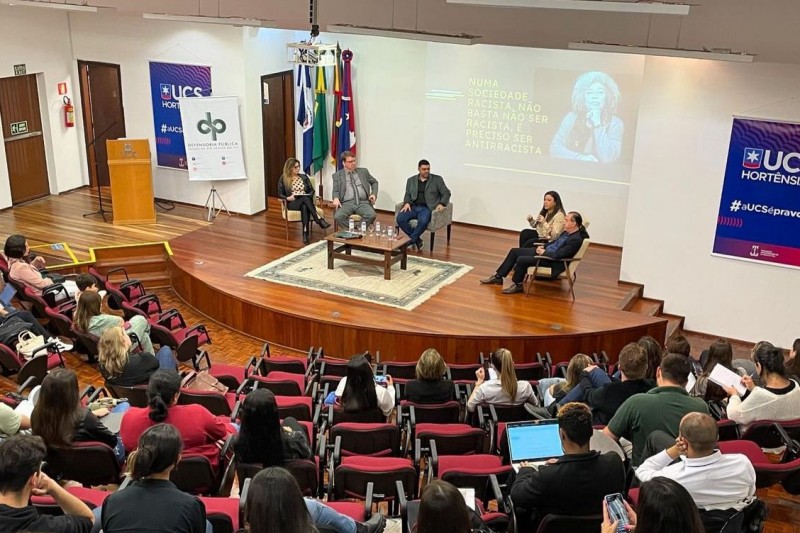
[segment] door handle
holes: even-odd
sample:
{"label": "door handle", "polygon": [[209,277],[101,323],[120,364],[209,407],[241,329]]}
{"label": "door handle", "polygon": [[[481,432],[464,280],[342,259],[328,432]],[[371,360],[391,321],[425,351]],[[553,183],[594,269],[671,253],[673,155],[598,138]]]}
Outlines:
{"label": "door handle", "polygon": [[7,142],[25,139],[35,137],[42,136],[41,130],[36,132],[31,132],[27,133],[4,138],[4,141]]}

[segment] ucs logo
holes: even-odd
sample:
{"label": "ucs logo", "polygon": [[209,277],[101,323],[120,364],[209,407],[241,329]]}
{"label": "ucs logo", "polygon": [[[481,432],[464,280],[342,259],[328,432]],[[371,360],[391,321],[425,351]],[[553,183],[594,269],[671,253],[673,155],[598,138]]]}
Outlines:
{"label": "ucs logo", "polygon": [[751,169],[758,169],[763,166],[766,170],[772,171],[776,171],[782,168],[786,172],[792,174],[800,173],[800,166],[797,165],[800,163],[800,153],[796,152],[785,153],[781,151],[774,152],[769,150],[747,147],[744,151],[742,164],[744,168]]}
{"label": "ucs logo", "polygon": [[160,94],[162,100],[174,100],[181,97],[198,96],[203,96],[203,90],[201,87],[183,86],[180,85],[176,86],[172,84],[162,83],[160,85]]}
{"label": "ucs logo", "polygon": [[199,132],[205,135],[211,133],[213,142],[217,140],[217,135],[226,132],[226,123],[220,119],[212,119],[210,111],[205,113],[206,118],[197,123],[197,128]]}

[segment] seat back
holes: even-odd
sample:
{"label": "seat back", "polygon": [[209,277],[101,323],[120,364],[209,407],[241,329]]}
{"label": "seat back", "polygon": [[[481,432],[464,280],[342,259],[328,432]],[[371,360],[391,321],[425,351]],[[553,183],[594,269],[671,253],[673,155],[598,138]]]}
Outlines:
{"label": "seat back", "polygon": [[426,423],[453,424],[461,422],[461,404],[454,400],[448,402],[433,404],[423,404],[404,401],[401,404],[404,410],[413,408],[414,416],[415,424]]}
{"label": "seat back", "polygon": [[356,457],[343,458],[342,464],[335,469],[333,488],[329,498],[338,500],[346,498],[366,499],[367,486],[370,482],[374,484],[374,493],[384,495],[384,500],[393,500],[396,492],[396,481],[401,481],[407,493],[407,498],[412,499],[416,496],[418,481],[417,473],[410,460],[406,459],[381,457],[382,458]]}
{"label": "seat back", "polygon": [[435,440],[438,453],[442,455],[451,455],[455,456],[477,454],[482,454],[485,450],[486,434],[482,429],[474,428],[467,424],[422,424],[417,426],[415,437],[423,447],[427,447],[430,440]]}
{"label": "seat back", "polygon": [[99,338],[92,334],[84,332],[80,329],[76,323],[73,322],[72,331],[78,343],[80,350],[87,354],[90,362],[96,361],[99,356],[99,350],[98,346]]}
{"label": "seat back", "polygon": [[276,394],[275,399],[279,414],[280,419],[292,417],[299,421],[307,421],[311,422],[313,419],[313,407],[312,398],[305,396],[277,396]]}
{"label": "seat back", "polygon": [[178,400],[179,405],[197,404],[204,407],[215,416],[231,416],[232,407],[225,395],[215,391],[204,391],[192,389],[181,388]]}
{"label": "seat back", "polygon": [[490,404],[497,416],[497,422],[509,422],[529,420],[534,418],[525,408],[525,404]]}
{"label": "seat back", "polygon": [[63,310],[47,307],[44,309],[46,316],[50,319],[50,323],[54,328],[59,336],[63,336],[72,339],[76,338],[76,334],[72,330],[73,322],[70,316],[63,312]]}
{"label": "seat back", "polygon": [[[4,344],[0,344],[0,365],[10,374],[15,374],[19,372],[24,362],[16,353],[16,352]],[[45,374],[47,369],[45,368]]]}
{"label": "seat back", "polygon": [[585,238],[582,243],[577,253],[575,254],[574,259],[578,259],[569,262],[567,272],[562,273],[560,277],[566,277],[568,272],[569,277],[573,278],[578,267],[581,261],[579,261],[585,254],[590,244],[590,238]]}
{"label": "seat back", "polygon": [[205,494],[213,495],[216,489],[217,477],[208,459],[203,456],[183,456],[174,470],[171,472],[170,479],[177,487],[181,491],[196,495]]}
{"label": "seat back", "polygon": [[523,363],[514,365],[514,369],[518,380],[527,381],[537,381],[546,377],[546,371],[543,365],[537,361],[532,363]]}
{"label": "seat back", "polygon": [[[275,396],[302,396],[304,391],[298,382],[294,377],[280,376],[281,372],[272,372],[272,375],[278,377],[262,376],[253,373],[250,377],[258,383],[258,388],[270,390]],[[297,374],[289,374],[289,376],[298,376]],[[302,380],[304,376],[299,376]]]}
{"label": "seat back", "polygon": [[35,315],[42,318],[46,317],[45,309],[48,305],[44,299],[34,291],[34,289],[26,285],[23,290],[24,291],[25,299],[30,302],[33,306],[32,310]]}
{"label": "seat back", "polygon": [[320,371],[320,377],[345,377],[347,372],[347,365],[348,361],[344,360],[333,360],[326,358],[321,360]]}
{"label": "seat back", "polygon": [[504,483],[514,471],[510,465],[502,465],[502,460],[495,455],[482,454],[470,456],[439,456],[438,473],[439,478],[450,483],[459,488],[473,488],[477,499],[484,501],[493,499],[490,481],[492,475],[496,476],[500,483]]}
{"label": "seat back", "polygon": [[341,444],[341,452],[343,456],[355,455],[366,456],[399,456],[400,444],[400,431],[397,425],[388,423],[338,423],[331,428],[330,440]]}
{"label": "seat back", "polygon": [[104,443],[94,442],[75,442],[69,447],[52,447],[48,449],[47,460],[49,471],[55,479],[67,479],[75,481],[87,486],[91,486],[120,483],[121,471],[113,449]]}
{"label": "seat back", "polygon": [[376,408],[371,410],[354,412],[347,412],[337,406],[329,406],[329,420],[331,427],[341,423],[348,423],[352,422],[359,423],[382,423],[386,421],[386,417],[380,409]]}
{"label": "seat back", "polygon": [[480,368],[480,364],[448,364],[448,373],[452,381],[456,383],[465,383],[472,384],[475,382],[476,378],[475,372]]}
{"label": "seat back", "polygon": [[396,380],[405,381],[416,379],[416,362],[383,362],[384,374],[392,376],[393,380],[398,381]]}
{"label": "seat back", "polygon": [[132,386],[124,386],[110,383],[107,380],[104,384],[104,388],[115,398],[126,398],[132,407],[148,407],[147,388],[147,384]]}
{"label": "seat back", "polygon": [[600,526],[603,519],[601,515],[574,516],[548,514],[542,519],[536,533],[596,533],[600,530]]}
{"label": "seat back", "polygon": [[305,360],[298,358],[289,357],[273,358],[264,356],[261,364],[266,376],[268,376],[270,372],[277,371],[305,375],[307,369]]}

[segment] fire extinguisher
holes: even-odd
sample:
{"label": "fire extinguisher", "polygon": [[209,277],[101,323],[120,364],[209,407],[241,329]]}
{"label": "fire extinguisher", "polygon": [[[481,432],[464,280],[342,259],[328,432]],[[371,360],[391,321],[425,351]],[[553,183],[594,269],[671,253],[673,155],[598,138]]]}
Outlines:
{"label": "fire extinguisher", "polygon": [[71,102],[71,100],[68,96],[64,96],[63,99],[64,104],[63,109],[64,113],[65,125],[67,127],[75,127],[75,114],[74,107]]}

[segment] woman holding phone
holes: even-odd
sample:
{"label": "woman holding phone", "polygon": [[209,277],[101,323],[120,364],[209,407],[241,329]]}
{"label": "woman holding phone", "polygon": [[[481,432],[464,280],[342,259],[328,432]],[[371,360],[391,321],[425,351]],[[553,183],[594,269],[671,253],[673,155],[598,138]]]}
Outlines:
{"label": "woman holding phone", "polygon": [[701,533],[705,532],[697,507],[686,489],[675,481],[665,477],[657,477],[642,484],[639,492],[637,512],[618,494],[606,496],[603,503],[603,521],[600,533],[617,533],[620,522],[618,514],[619,506],[609,502],[615,495],[621,499],[628,524],[624,526],[626,531],[639,531],[643,533]]}
{"label": "woman holding phone", "polygon": [[335,392],[338,402],[345,412],[359,412],[379,407],[385,416],[390,417],[395,405],[395,393],[394,384],[391,376],[385,376],[385,380],[381,379],[385,384],[377,383],[369,361],[363,354],[352,357],[348,362],[346,375],[339,383]]}
{"label": "woman holding phone", "polygon": [[524,229],[520,232],[519,241],[519,247],[533,247],[536,243],[540,243],[554,240],[563,232],[566,219],[566,213],[560,195],[555,191],[547,191],[544,196],[542,210],[536,215],[528,215],[527,220],[531,227],[530,229]]}

